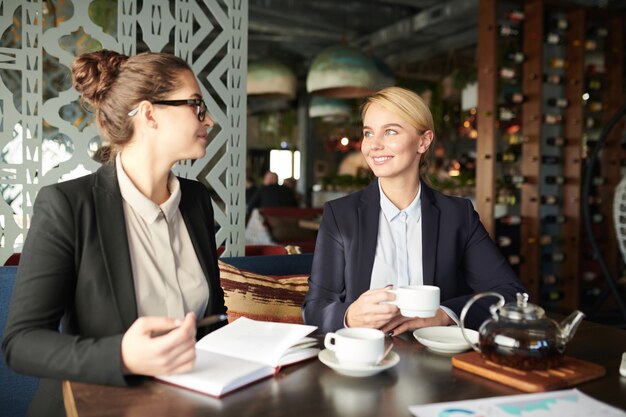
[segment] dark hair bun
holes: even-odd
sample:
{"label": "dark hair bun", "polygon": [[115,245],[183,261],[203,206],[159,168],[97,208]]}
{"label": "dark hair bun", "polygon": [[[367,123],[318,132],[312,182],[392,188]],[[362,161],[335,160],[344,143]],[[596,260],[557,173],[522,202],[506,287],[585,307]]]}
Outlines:
{"label": "dark hair bun", "polygon": [[100,51],[82,54],[75,59],[71,69],[74,88],[81,94],[83,101],[95,108],[106,98],[107,94],[116,80],[121,69],[129,57],[113,51],[107,50],[100,50]]}

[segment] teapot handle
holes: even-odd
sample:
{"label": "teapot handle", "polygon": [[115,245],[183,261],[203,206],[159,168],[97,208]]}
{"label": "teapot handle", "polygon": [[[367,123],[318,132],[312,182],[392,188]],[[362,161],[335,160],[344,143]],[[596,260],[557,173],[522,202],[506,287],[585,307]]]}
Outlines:
{"label": "teapot handle", "polygon": [[481,298],[488,296],[493,296],[499,298],[498,303],[490,306],[489,310],[494,320],[498,320],[497,310],[501,308],[505,303],[505,299],[501,294],[494,292],[487,292],[481,293],[475,295],[466,303],[461,312],[460,321],[460,325],[463,337],[472,348],[477,352],[481,353],[478,343],[472,343],[465,333],[464,321],[468,311],[472,304]]}

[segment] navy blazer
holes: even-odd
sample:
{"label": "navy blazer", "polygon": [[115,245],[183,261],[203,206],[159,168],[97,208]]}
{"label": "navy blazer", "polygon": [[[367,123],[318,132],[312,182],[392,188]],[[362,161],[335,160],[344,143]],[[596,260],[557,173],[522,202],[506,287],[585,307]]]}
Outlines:
{"label": "navy blazer", "polygon": [[[123,376],[121,361],[121,340],[124,333],[138,317],[133,277],[122,200],[114,164],[102,166],[96,173],[74,180],[41,188],[35,203],[32,223],[22,253],[4,340],[2,346],[7,364],[17,372],[44,378],[31,408],[31,415],[63,415],[59,380],[71,380],[114,385],[125,385],[138,378]],[[212,205],[208,191],[200,182],[179,178],[181,190],[180,210],[208,284],[210,296],[205,315],[225,313],[224,296],[219,280]]]}
{"label": "navy blazer", "polygon": [[[458,315],[469,298],[476,292],[494,291],[503,295],[508,302],[514,300],[516,292],[528,292],[524,287],[487,233],[469,199],[447,196],[433,190],[421,182],[423,280],[425,285],[437,285],[441,290],[441,305],[448,307]],[[346,310],[360,295],[369,290],[377,243],[380,207],[380,194],[377,179],[363,190],[326,203],[316,244],[308,291],[303,306],[304,322],[317,326],[321,332],[334,331],[342,327]],[[488,311],[486,307],[496,300],[488,298],[483,302],[478,302],[469,312],[465,322],[468,327],[477,328],[487,317]]]}

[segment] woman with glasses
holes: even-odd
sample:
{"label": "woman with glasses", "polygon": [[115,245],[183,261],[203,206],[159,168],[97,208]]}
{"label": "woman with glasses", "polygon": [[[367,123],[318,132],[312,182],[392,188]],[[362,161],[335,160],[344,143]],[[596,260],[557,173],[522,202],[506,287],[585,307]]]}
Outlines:
{"label": "woman with glasses", "polygon": [[145,376],[187,372],[195,365],[195,339],[220,325],[196,331],[196,319],[226,312],[218,271],[212,206],[208,191],[202,184],[174,176],[170,168],[179,160],[203,158],[207,142],[207,132],[214,124],[209,116],[196,78],[186,62],[170,54],[148,53],[129,57],[105,50],[79,56],[72,65],[73,85],[81,95],[81,100],[93,110],[100,133],[112,146],[111,160],[95,173],[78,179],[42,188],[35,202],[31,227],[25,242],[2,348],[8,365],[16,371],[42,378],[38,392],[29,410],[29,415],[65,415],[61,394],[61,380],[120,385],[131,384]]}

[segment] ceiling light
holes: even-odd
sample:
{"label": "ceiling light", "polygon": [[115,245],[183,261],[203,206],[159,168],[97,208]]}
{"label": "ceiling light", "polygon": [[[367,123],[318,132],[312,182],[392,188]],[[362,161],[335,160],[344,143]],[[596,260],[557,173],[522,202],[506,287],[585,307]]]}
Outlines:
{"label": "ceiling light", "polygon": [[368,96],[375,92],[378,80],[378,71],[372,59],[357,49],[346,45],[339,45],[324,50],[313,60],[307,78],[307,91],[312,94],[338,98],[352,98]]}
{"label": "ceiling light", "polygon": [[247,81],[247,95],[256,96],[266,98],[281,98],[294,99],[296,95],[296,87],[297,83],[295,74],[286,65],[274,60],[260,60],[262,61],[250,62],[248,66]]}

